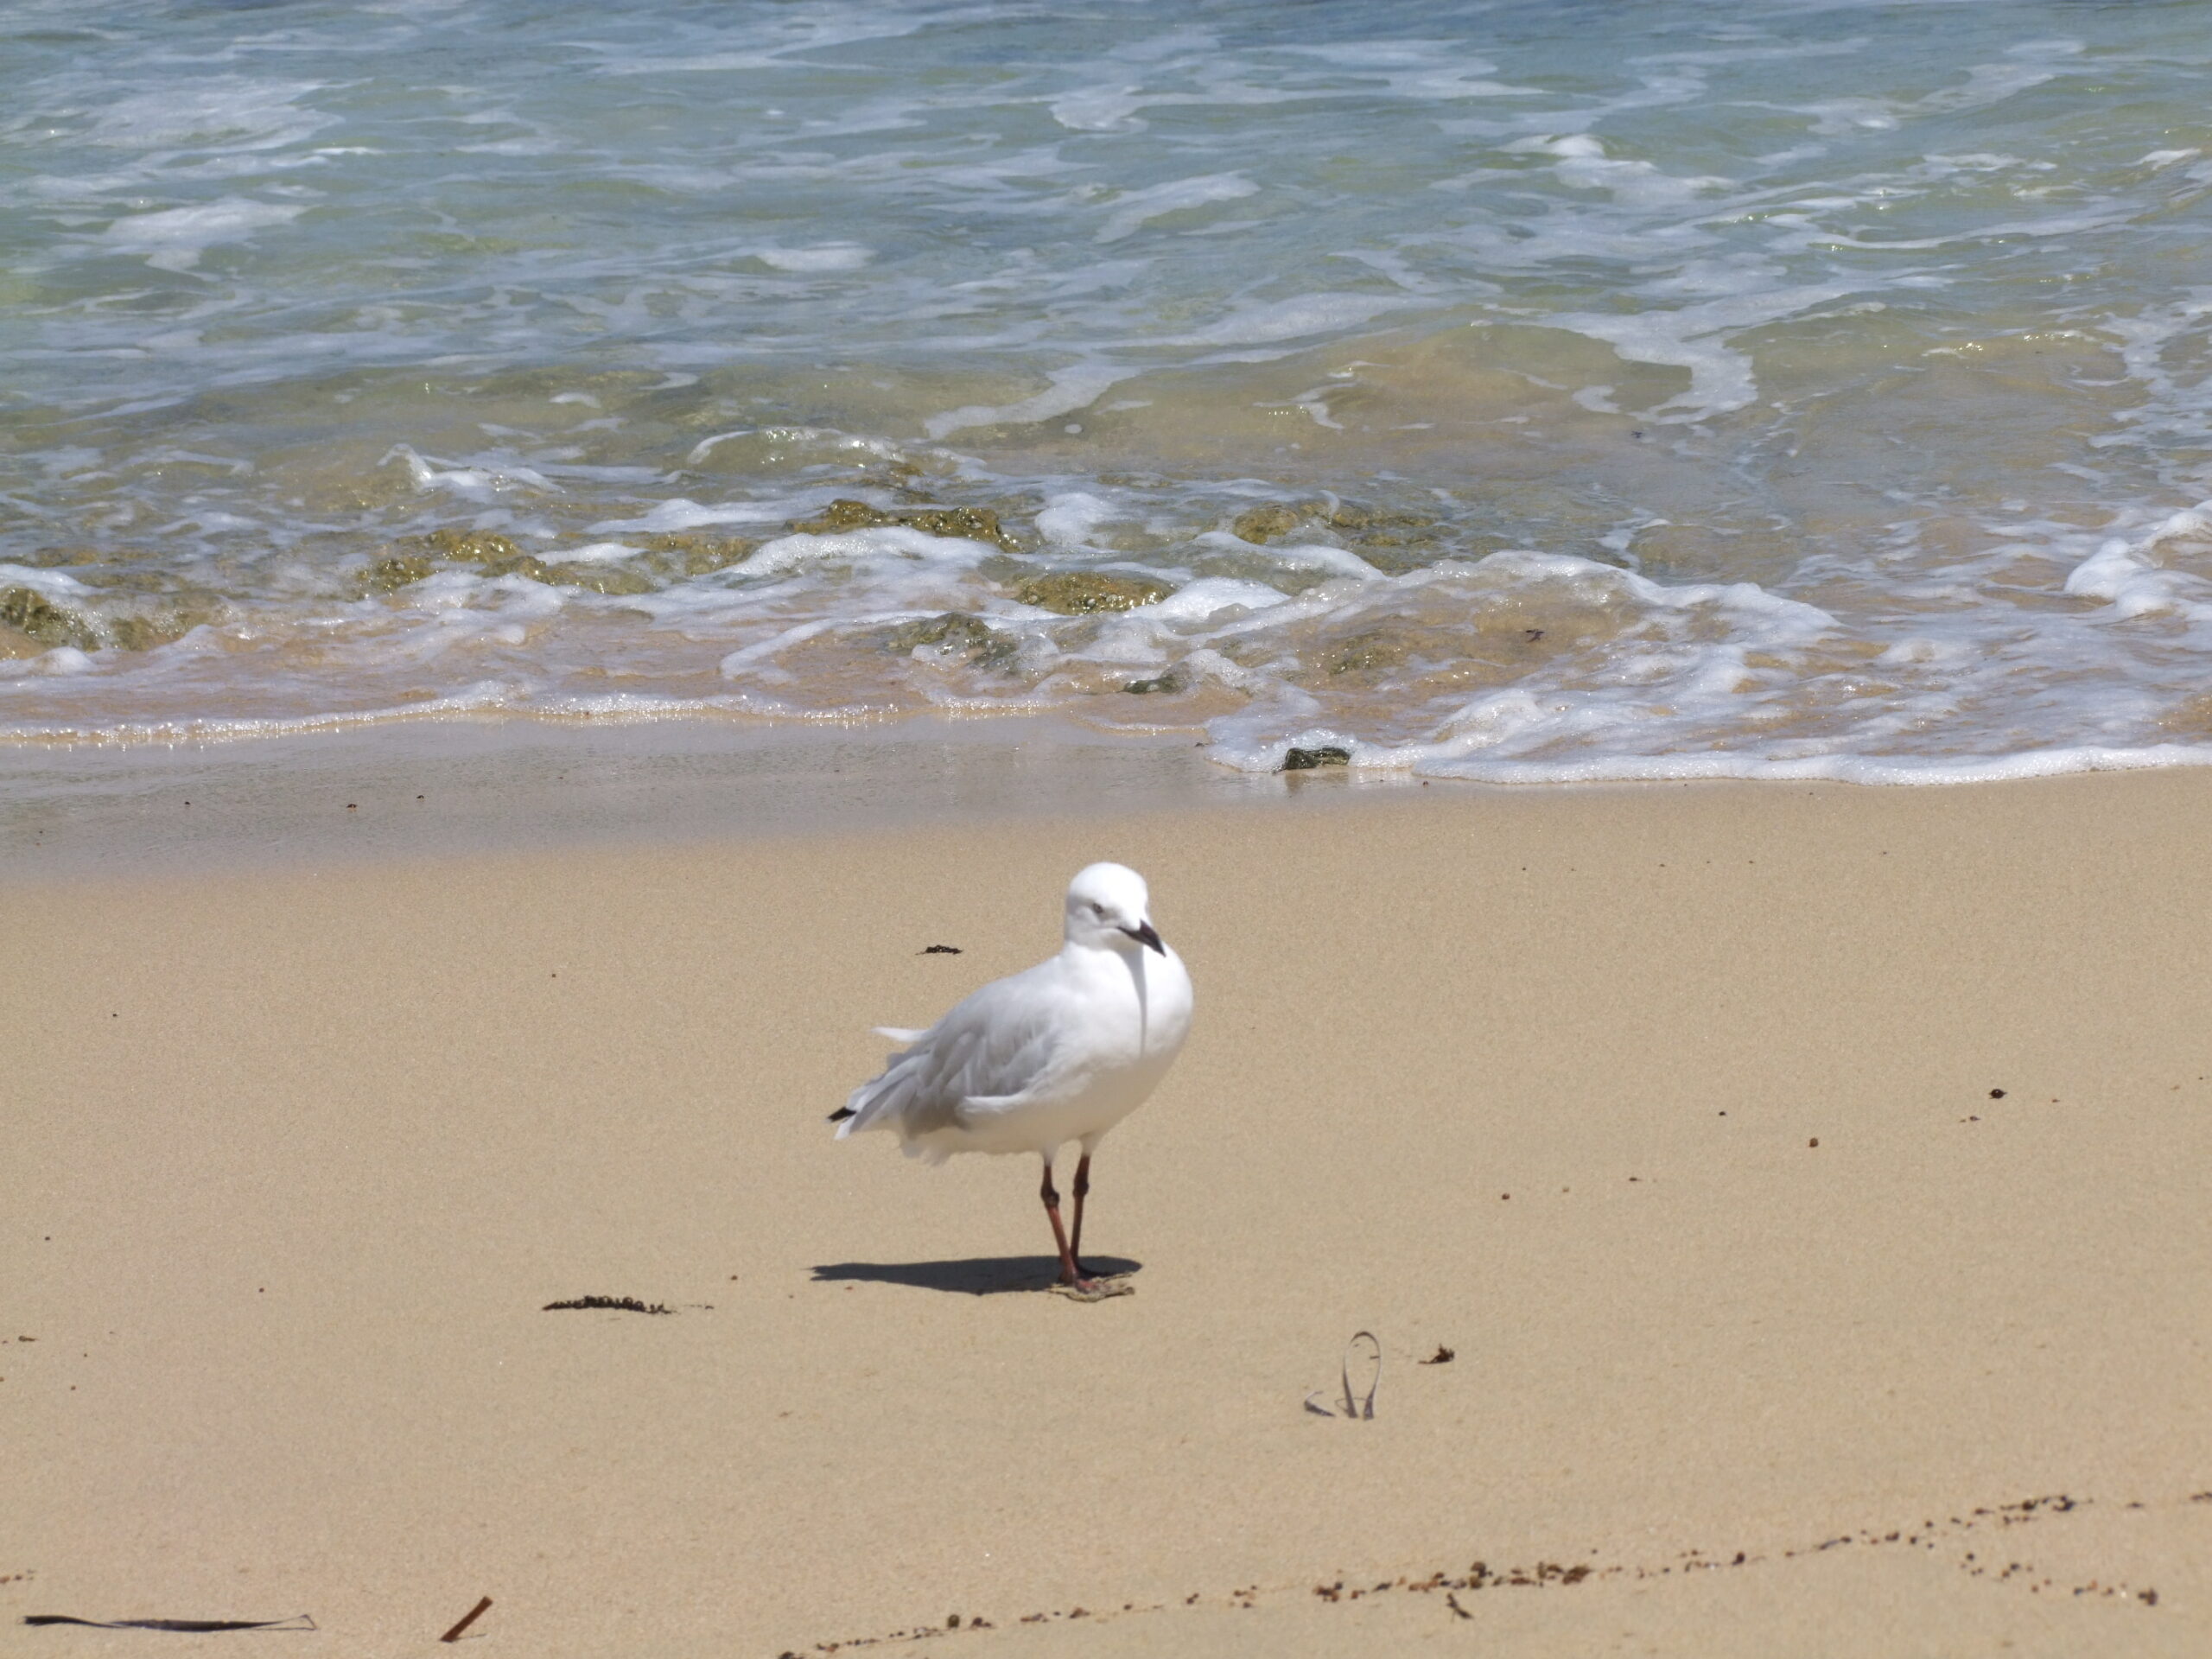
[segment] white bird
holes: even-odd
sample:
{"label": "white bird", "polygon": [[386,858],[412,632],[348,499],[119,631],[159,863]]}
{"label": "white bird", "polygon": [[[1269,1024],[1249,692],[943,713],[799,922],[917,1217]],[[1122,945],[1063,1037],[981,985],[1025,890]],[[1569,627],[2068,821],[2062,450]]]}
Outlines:
{"label": "white bird", "polygon": [[[1097,1288],[1078,1256],[1091,1155],[1103,1135],[1150,1096],[1173,1063],[1190,1030],[1192,985],[1182,962],[1151,925],[1146,882],[1127,867],[1102,861],[1081,870],[1066,892],[1064,947],[1048,961],[976,990],[924,1032],[878,1027],[878,1034],[908,1046],[830,1116],[841,1139],[870,1128],[896,1132],[906,1154],[937,1164],[959,1152],[1036,1153],[1045,1165],[1040,1195],[1052,1228],[1060,1261],[1059,1283],[1085,1293]],[[1074,1176],[1073,1235],[1063,1228],[1052,1166],[1071,1140],[1082,1149]]]}

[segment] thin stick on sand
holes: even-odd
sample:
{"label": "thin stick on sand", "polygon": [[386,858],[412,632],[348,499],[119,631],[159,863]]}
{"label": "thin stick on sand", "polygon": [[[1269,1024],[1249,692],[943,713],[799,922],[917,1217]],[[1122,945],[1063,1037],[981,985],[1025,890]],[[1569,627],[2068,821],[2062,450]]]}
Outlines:
{"label": "thin stick on sand", "polygon": [[493,1605],[492,1599],[487,1596],[480,1599],[479,1603],[440,1637],[441,1642],[449,1643],[456,1642],[473,1623]]}

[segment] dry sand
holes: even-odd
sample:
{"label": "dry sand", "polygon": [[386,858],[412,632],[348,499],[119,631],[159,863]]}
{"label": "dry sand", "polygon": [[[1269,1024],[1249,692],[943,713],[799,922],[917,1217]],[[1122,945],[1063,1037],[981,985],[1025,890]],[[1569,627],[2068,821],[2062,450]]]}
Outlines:
{"label": "dry sand", "polygon": [[[0,1167],[0,1606],[10,1653],[421,1652],[484,1594],[495,1604],[465,1639],[534,1658],[778,1654],[875,1637],[897,1655],[1777,1653],[2202,1653],[2212,1649],[2212,1063],[2206,1020],[2211,776],[2176,772],[1914,792],[1767,786],[1399,796],[1376,801],[228,875],[20,884],[0,891],[7,1157]],[[886,1140],[835,1144],[823,1117],[881,1058],[871,1024],[925,1022],[963,991],[1052,949],[1066,876],[1102,855],[1135,863],[1199,985],[1197,1032],[1169,1084],[1101,1153],[1090,1244],[1140,1267],[1137,1294],[1086,1306],[1042,1293],[1049,1243],[1029,1160],[909,1165]],[[269,1618],[304,1612],[321,1635],[204,1637],[19,1626],[19,1615]],[[1302,1408],[1362,1328],[1386,1351],[1373,1421],[1324,1419]],[[540,1311],[582,1294],[639,1297],[672,1314]]]}

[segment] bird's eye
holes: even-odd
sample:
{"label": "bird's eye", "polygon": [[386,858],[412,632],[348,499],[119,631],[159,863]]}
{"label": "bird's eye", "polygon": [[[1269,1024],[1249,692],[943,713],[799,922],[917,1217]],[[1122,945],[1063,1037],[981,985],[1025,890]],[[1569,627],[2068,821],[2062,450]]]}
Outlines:
{"label": "bird's eye", "polygon": [[1107,912],[1103,905],[1094,902],[1090,906],[1094,916],[1103,919]]}

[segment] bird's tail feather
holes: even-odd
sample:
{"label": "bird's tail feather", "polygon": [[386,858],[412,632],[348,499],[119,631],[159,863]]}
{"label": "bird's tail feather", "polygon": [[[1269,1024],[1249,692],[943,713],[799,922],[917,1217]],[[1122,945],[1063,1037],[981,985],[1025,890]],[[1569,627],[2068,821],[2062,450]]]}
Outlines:
{"label": "bird's tail feather", "polygon": [[843,1139],[874,1127],[890,1128],[912,1089],[903,1056],[894,1056],[882,1074],[853,1090],[842,1110],[830,1116],[837,1124],[837,1138]]}
{"label": "bird's tail feather", "polygon": [[836,1125],[836,1139],[845,1139],[859,1130],[868,1128],[877,1115],[869,1109],[877,1103],[868,1098],[875,1085],[872,1083],[855,1090],[843,1107],[830,1115],[830,1120]]}

